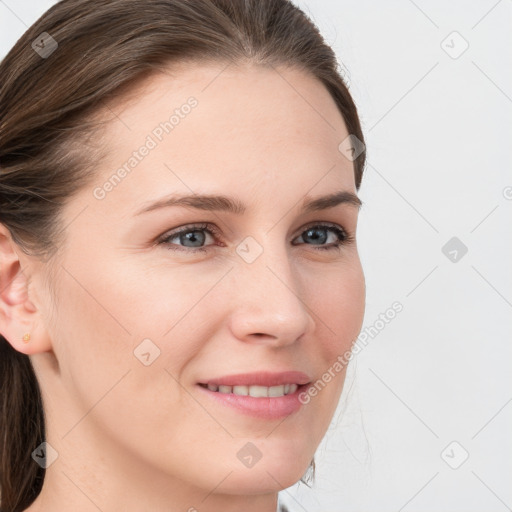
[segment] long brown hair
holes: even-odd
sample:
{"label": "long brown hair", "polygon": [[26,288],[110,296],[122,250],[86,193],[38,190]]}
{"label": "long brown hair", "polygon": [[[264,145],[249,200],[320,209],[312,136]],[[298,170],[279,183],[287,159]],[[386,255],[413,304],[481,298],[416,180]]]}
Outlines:
{"label": "long brown hair", "polygon": [[[229,62],[249,61],[266,65],[294,65],[320,80],[330,93],[343,117],[349,133],[364,141],[356,108],[342,76],[334,53],[311,20],[288,0],[62,0],[50,9],[24,33],[0,64],[0,222],[7,227],[13,239],[24,252],[51,264],[65,232],[60,214],[63,203],[91,181],[100,154],[82,149],[96,128],[90,121],[110,99],[119,98],[124,87],[183,60]],[[18,512],[28,507],[41,491],[45,470],[32,460],[31,453],[45,438],[44,411],[37,379],[28,356],[17,351],[0,335],[0,474],[1,508],[3,512]],[[365,161],[364,151],[353,161],[356,187],[360,187]]]}

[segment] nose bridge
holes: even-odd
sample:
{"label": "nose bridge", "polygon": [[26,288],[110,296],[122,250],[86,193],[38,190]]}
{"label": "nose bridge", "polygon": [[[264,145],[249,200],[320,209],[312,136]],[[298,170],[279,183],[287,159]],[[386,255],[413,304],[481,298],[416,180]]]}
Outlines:
{"label": "nose bridge", "polygon": [[233,317],[232,326],[234,333],[238,338],[247,340],[256,338],[260,341],[263,337],[275,344],[282,345],[292,343],[307,331],[311,317],[302,297],[299,275],[293,268],[285,244],[279,243],[277,237],[267,237],[264,245],[260,244],[254,239],[247,237],[237,248],[239,259],[235,273],[236,285],[233,300]]}

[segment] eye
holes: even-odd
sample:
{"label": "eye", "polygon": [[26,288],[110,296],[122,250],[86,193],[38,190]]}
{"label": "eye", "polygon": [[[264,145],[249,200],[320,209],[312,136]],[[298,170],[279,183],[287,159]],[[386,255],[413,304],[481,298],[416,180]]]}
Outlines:
{"label": "eye", "polygon": [[[353,237],[348,234],[345,229],[335,224],[317,224],[307,228],[298,238],[302,238],[304,240],[311,240],[314,245],[320,245],[322,246],[314,248],[318,250],[332,250],[334,249],[339,250],[343,244],[345,245],[353,241]],[[328,232],[335,235],[335,241],[328,245],[323,245],[329,237]]]}
{"label": "eye", "polygon": [[[190,225],[176,231],[170,233],[158,241],[158,244],[167,245],[168,249],[186,252],[205,252],[208,250],[204,247],[200,245],[205,242],[205,237],[204,233],[207,233],[211,236],[216,235],[220,237],[219,231],[215,228],[207,223],[195,225]],[[188,246],[184,249],[176,244],[170,242],[176,239],[178,239],[180,243],[184,243],[189,242],[196,245]]]}
{"label": "eye", "polygon": [[[209,246],[203,246],[207,238],[206,233],[213,238],[221,238],[219,230],[215,227],[207,223],[193,225],[188,225],[181,229],[168,233],[157,241],[158,245],[163,245],[172,250],[191,253],[198,252],[207,252]],[[296,240],[301,238],[309,245],[307,241],[311,241],[313,245],[319,245],[314,249],[321,250],[339,250],[342,245],[348,244],[354,240],[342,227],[335,224],[329,224],[321,223],[307,227]],[[324,245],[330,237],[334,236],[335,240],[328,245]],[[177,240],[179,244],[172,242]]]}

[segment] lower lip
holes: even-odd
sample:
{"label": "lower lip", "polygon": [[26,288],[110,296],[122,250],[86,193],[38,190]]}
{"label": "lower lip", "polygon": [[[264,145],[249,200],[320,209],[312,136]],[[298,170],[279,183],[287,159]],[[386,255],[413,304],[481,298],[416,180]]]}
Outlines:
{"label": "lower lip", "polygon": [[307,388],[309,384],[299,386],[295,392],[281,397],[255,397],[215,392],[198,384],[199,390],[206,394],[214,400],[224,405],[230,406],[242,413],[247,415],[264,419],[279,419],[290,415],[300,409],[303,404],[299,400],[299,394]]}

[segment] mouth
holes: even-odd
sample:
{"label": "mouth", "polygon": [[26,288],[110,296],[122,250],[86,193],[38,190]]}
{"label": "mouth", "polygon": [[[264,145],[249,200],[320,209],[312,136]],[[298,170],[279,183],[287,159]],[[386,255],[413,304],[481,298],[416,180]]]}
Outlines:
{"label": "mouth", "polygon": [[295,393],[301,385],[294,383],[288,383],[283,385],[271,386],[270,387],[257,385],[237,385],[233,386],[212,384],[200,384],[199,385],[213,392],[216,392],[224,394],[233,394],[239,396],[248,396],[256,398],[268,397],[271,398],[286,396]]}
{"label": "mouth", "polygon": [[210,379],[206,381],[196,383],[200,390],[215,401],[214,403],[229,407],[238,412],[263,419],[275,419],[284,417],[298,411],[303,405],[299,399],[299,394],[311,385],[311,379],[303,372],[293,372],[270,373],[266,372],[234,375]]}

